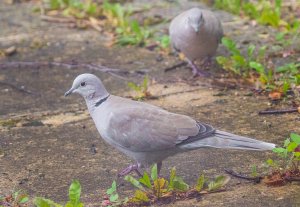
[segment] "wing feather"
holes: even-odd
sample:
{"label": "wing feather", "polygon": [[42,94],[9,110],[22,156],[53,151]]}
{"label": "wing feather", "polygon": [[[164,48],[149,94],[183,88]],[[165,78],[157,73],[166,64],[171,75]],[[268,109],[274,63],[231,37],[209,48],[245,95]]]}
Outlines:
{"label": "wing feather", "polygon": [[196,136],[199,132],[199,127],[196,121],[189,117],[188,116],[171,113],[156,107],[142,107],[128,108],[121,108],[110,113],[108,121],[108,137],[121,146],[133,151],[157,151],[172,148],[176,146],[179,143],[191,136]]}

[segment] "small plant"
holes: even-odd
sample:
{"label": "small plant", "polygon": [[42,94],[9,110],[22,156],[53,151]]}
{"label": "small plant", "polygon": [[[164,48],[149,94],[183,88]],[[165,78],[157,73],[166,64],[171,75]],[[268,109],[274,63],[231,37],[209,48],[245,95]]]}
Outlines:
{"label": "small plant", "polygon": [[27,206],[27,202],[29,201],[29,198],[27,194],[22,191],[15,191],[9,195],[5,196],[0,195],[0,205],[1,207],[10,206],[18,207]]}
{"label": "small plant", "polygon": [[284,65],[279,67],[275,67],[268,56],[266,54],[266,47],[261,47],[257,50],[255,45],[249,45],[247,49],[247,55],[244,56],[238,48],[236,43],[232,40],[224,37],[222,40],[222,43],[227,49],[230,53],[230,57],[218,56],[216,59],[219,64],[225,69],[233,73],[251,81],[258,79],[260,84],[260,87],[269,91],[275,91],[281,94],[286,94],[287,91],[300,84],[300,76],[299,72],[300,64],[298,63],[288,63]]}
{"label": "small plant", "polygon": [[284,141],[284,143],[283,147],[278,147],[273,149],[273,152],[281,159],[272,160],[274,159],[269,159],[266,161],[267,165],[271,170],[271,174],[266,177],[265,179],[265,183],[269,185],[282,185],[289,181],[293,180],[293,178],[300,178],[300,135],[294,134],[296,133],[291,133],[289,138]]}
{"label": "small plant", "polygon": [[107,188],[106,194],[109,196],[102,201],[102,206],[119,206],[128,202],[128,197],[125,197],[125,199],[121,200],[118,193],[117,192],[117,188],[116,181],[113,181],[111,186],[108,190]]}
{"label": "small plant", "polygon": [[227,49],[230,53],[230,57],[229,58],[222,56],[218,56],[217,58],[217,62],[221,65],[222,65],[225,70],[231,71],[237,75],[241,75],[245,77],[248,77],[252,67],[251,67],[250,63],[255,61],[260,62],[264,61],[265,57],[265,53],[266,47],[260,47],[258,51],[256,56],[255,57],[255,52],[256,46],[252,44],[248,46],[247,51],[247,56],[243,56],[242,52],[237,48],[237,44],[232,40],[228,38],[224,37],[223,39],[222,37],[222,43]]}
{"label": "small plant", "polygon": [[62,10],[62,14],[65,16],[71,16],[80,19],[82,19],[90,17],[90,16],[97,17],[101,14],[101,10],[99,6],[91,0],[84,0],[86,1],[78,0],[43,0],[43,3],[48,10]]}
{"label": "small plant", "polygon": [[[295,18],[291,18],[286,15],[284,17],[282,10],[283,6],[282,4],[282,0],[268,1],[259,1],[251,2],[253,1],[230,0],[216,0],[213,7],[226,10],[234,14],[243,16],[247,16],[252,19],[256,20],[259,23],[265,25],[269,25],[276,28],[282,28],[287,31],[295,31],[299,26],[299,21]],[[286,12],[289,13],[288,8]]]}
{"label": "small plant", "polygon": [[152,35],[151,30],[147,29],[146,25],[141,26],[138,21],[130,19],[130,16],[132,12],[132,9],[126,9],[123,7],[118,3],[109,3],[108,1],[104,1],[103,6],[103,11],[104,15],[106,15],[108,22],[113,26],[116,33],[117,33],[116,44],[124,46],[125,45],[138,45],[143,46],[148,38]]}
{"label": "small plant", "polygon": [[163,178],[159,178],[157,172],[157,165],[154,165],[151,169],[151,176],[145,171],[142,178],[136,179],[129,175],[125,177],[125,180],[131,183],[135,187],[137,188],[133,197],[129,199],[129,202],[136,203],[141,205],[152,204],[159,200],[169,199],[170,197],[174,197],[174,199],[183,198],[190,192],[190,194],[194,193],[195,196],[200,194],[204,194],[210,192],[214,192],[218,190],[226,184],[229,180],[229,178],[224,176],[219,176],[210,182],[206,182],[207,180],[204,175],[200,175],[194,188],[192,188],[180,177],[176,175],[176,168],[171,168],[169,180]]}
{"label": "small plant", "polygon": [[143,80],[142,84],[136,84],[132,82],[128,82],[128,87],[130,88],[138,94],[132,98],[136,100],[141,100],[148,97],[151,97],[151,93],[148,91],[149,77],[146,75]]}
{"label": "small plant", "polygon": [[34,205],[38,207],[64,207],[62,206],[69,207],[83,207],[84,205],[80,200],[81,190],[81,186],[79,182],[80,181],[74,180],[71,184],[69,188],[69,201],[64,205],[59,204],[49,199],[47,199],[40,197],[36,197],[34,200]]}

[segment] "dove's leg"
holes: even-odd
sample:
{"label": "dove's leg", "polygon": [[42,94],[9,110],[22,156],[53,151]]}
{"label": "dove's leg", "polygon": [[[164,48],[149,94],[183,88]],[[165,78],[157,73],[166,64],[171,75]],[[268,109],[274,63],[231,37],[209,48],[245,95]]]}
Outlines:
{"label": "dove's leg", "polygon": [[211,65],[212,63],[212,57],[211,56],[207,56],[203,62],[203,65],[201,65],[205,68]]}
{"label": "dove's leg", "polygon": [[204,77],[208,76],[208,73],[198,68],[191,60],[187,59],[188,60],[188,64],[191,66],[192,70],[193,76],[203,76],[201,77],[205,76]]}
{"label": "dove's leg", "polygon": [[162,167],[162,162],[158,162],[157,165],[157,170],[158,176],[160,173],[160,171]]}
{"label": "dove's leg", "polygon": [[135,171],[136,172],[138,176],[142,177],[142,175],[138,170],[140,166],[140,164],[138,163],[131,165],[121,171],[118,175],[120,177],[125,176],[132,172],[133,171]]}

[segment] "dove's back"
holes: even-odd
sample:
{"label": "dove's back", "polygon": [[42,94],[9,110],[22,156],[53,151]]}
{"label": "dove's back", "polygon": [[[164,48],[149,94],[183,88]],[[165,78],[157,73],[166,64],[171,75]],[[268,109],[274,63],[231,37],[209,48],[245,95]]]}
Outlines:
{"label": "dove's back", "polygon": [[[180,14],[172,20],[169,28],[169,32],[172,45],[177,50],[182,52],[189,60],[193,61],[197,59],[201,60],[205,58],[214,56],[218,47],[219,42],[223,35],[223,31],[221,23],[217,17],[210,11],[201,9],[194,8]],[[202,13],[204,20],[204,22],[199,31],[197,34],[187,23],[189,14],[191,16],[191,12],[195,12],[195,10]]]}

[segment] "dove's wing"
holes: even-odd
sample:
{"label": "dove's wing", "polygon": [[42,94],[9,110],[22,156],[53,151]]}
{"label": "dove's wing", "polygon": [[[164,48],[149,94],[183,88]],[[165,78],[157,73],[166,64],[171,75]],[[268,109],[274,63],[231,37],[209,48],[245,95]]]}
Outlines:
{"label": "dove's wing", "polygon": [[110,112],[108,120],[108,129],[107,136],[120,146],[133,151],[156,151],[173,148],[178,144],[190,137],[198,134],[200,128],[196,121],[187,116],[167,112],[157,107],[146,107],[150,105],[146,104],[144,106],[124,107]]}

